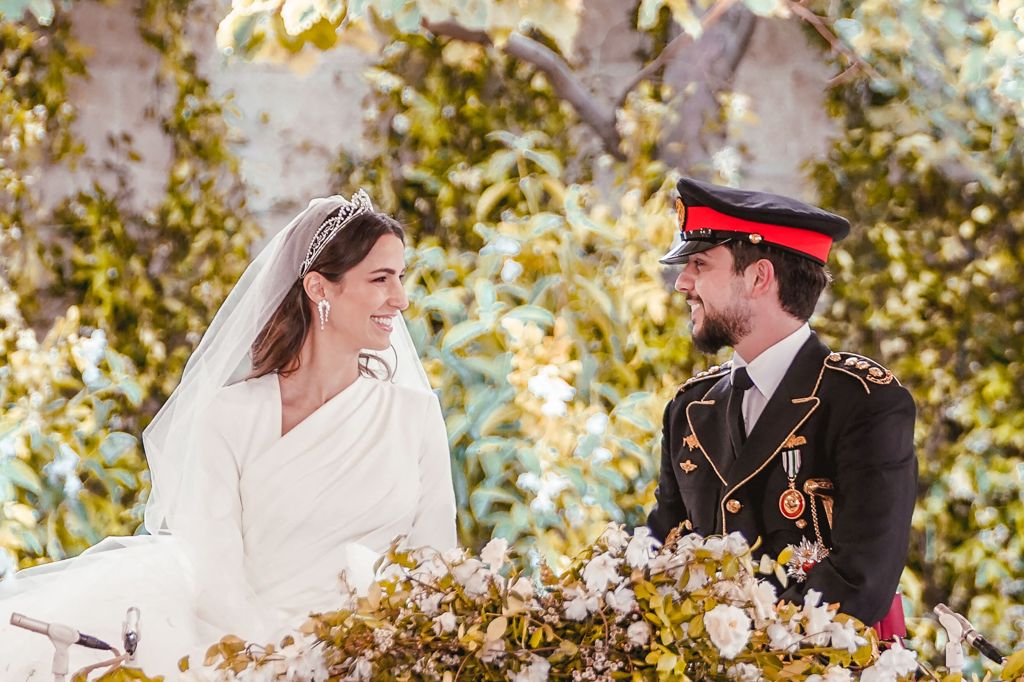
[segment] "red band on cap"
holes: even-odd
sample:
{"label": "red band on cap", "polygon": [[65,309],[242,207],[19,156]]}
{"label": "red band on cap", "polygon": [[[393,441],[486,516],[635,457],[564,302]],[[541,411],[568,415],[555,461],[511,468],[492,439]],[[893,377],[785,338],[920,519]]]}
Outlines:
{"label": "red band on cap", "polygon": [[748,234],[759,234],[765,242],[785,247],[806,254],[823,262],[827,261],[829,251],[833,240],[827,235],[810,230],[745,220],[728,215],[704,206],[688,206],[684,231],[707,229],[733,231]]}

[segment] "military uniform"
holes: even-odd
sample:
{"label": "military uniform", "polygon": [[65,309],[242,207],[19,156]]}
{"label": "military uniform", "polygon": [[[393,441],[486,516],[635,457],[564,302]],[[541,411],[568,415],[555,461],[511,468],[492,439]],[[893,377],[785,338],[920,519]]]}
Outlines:
{"label": "military uniform", "polygon": [[[740,532],[752,543],[760,539],[756,553],[776,557],[788,546],[820,540],[831,553],[807,572],[806,581],[792,584],[780,597],[799,602],[808,588],[820,591],[826,601],[839,603],[842,611],[873,624],[888,611],[906,560],[910,522],[916,495],[917,464],[913,448],[914,402],[889,371],[862,356],[832,352],[814,335],[805,343],[736,457],[729,444],[725,405],[730,388],[728,367],[718,368],[687,381],[664,411],[661,471],[655,505],[647,521],[654,535],[662,539],[677,525],[704,535]],[[784,465],[785,454],[798,449],[801,463],[792,488],[801,492],[806,501],[802,514],[788,519],[779,501],[791,486]],[[831,506],[824,493],[805,493],[807,480],[833,486]]]}
{"label": "military uniform", "polygon": [[[714,367],[685,382],[665,409],[660,477],[654,507],[647,520],[653,534],[663,540],[675,527],[705,535],[739,532],[756,547],[755,554],[777,558],[785,548],[795,549],[794,579],[779,597],[799,603],[810,588],[864,623],[890,622],[896,610],[893,597],[906,561],[917,482],[917,464],[913,446],[915,407],[911,396],[885,367],[854,353],[832,352],[812,332],[797,353],[751,429],[738,436],[729,406],[733,380],[730,366]],[[686,263],[691,256],[734,240],[783,249],[824,265],[832,243],[849,233],[849,223],[840,216],[783,196],[719,187],[685,178],[678,183],[679,242],[662,259],[663,264]],[[742,396],[747,375],[744,369],[736,387]]]}

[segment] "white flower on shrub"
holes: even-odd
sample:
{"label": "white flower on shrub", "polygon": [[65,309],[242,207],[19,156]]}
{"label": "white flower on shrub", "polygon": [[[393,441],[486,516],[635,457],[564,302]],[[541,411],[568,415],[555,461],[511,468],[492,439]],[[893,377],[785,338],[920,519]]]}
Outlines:
{"label": "white flower on shrub", "polygon": [[769,645],[773,650],[786,651],[792,651],[799,647],[801,640],[801,635],[797,634],[786,625],[776,622],[767,626],[766,631],[769,641]]}
{"label": "white flower on shrub", "polygon": [[439,636],[442,634],[454,631],[457,626],[457,617],[452,611],[447,611],[433,619],[433,631]]}
{"label": "white flower on shrub", "polygon": [[603,412],[592,414],[586,421],[586,429],[589,434],[596,435],[603,435],[607,428],[609,422],[609,418],[607,414]]}
{"label": "white flower on shrub", "polygon": [[814,646],[825,646],[831,637],[827,625],[832,622],[834,615],[833,611],[826,605],[819,605],[822,594],[810,588],[806,593],[801,614],[805,621],[805,631],[808,636],[805,641]]}
{"label": "white flower on shrub", "polygon": [[471,597],[479,597],[488,593],[490,572],[484,567],[484,563],[477,559],[471,558],[453,567],[452,573],[458,583],[462,585],[467,595]]}
{"label": "white flower on shrub", "polygon": [[605,598],[608,605],[618,614],[623,615],[630,613],[637,604],[634,591],[626,586],[626,584],[621,584],[616,590],[607,592]]}
{"label": "white flower on shrub", "polygon": [[622,577],[617,570],[622,560],[614,557],[610,553],[606,552],[592,557],[583,570],[583,577],[589,590],[593,592],[602,592],[607,589],[609,585],[615,585],[622,581]]}
{"label": "white flower on shrub", "polygon": [[567,415],[567,408],[566,403],[574,398],[576,389],[563,380],[558,374],[560,369],[554,365],[545,365],[540,367],[537,374],[529,379],[527,386],[529,391],[544,401],[541,410],[544,415],[551,417]]}
{"label": "white flower on shrub", "polygon": [[656,538],[652,536],[649,528],[645,526],[635,528],[633,536],[627,545],[625,555],[626,561],[631,568],[641,568],[645,567],[654,555],[656,550],[661,544]]}
{"label": "white flower on shrub", "polygon": [[621,552],[627,545],[630,540],[630,537],[623,527],[617,524],[609,524],[603,532],[599,540],[604,543],[608,550],[617,553]]}
{"label": "white flower on shrub", "polygon": [[862,682],[894,682],[900,677],[909,675],[917,669],[917,654],[904,648],[898,644],[882,653],[874,665],[864,670],[860,678]]}
{"label": "white flower on shrub", "polygon": [[517,672],[509,672],[509,676],[510,682],[547,682],[549,675],[550,665],[548,661],[542,657],[531,653],[531,662],[529,666]]}
{"label": "white flower on shrub", "polygon": [[848,621],[842,623],[834,621],[827,624],[826,629],[829,633],[832,647],[836,649],[844,649],[851,653],[855,652],[860,647],[867,643],[865,639],[858,636],[855,628],[852,622]]}
{"label": "white flower on shrub", "polygon": [[481,560],[489,566],[492,571],[500,571],[507,561],[508,543],[505,538],[492,538],[482,550],[480,556]]}
{"label": "white flower on shrub", "polygon": [[515,282],[524,270],[523,266],[517,261],[513,259],[506,259],[503,265],[500,275],[503,282],[508,283]]}
{"label": "white flower on shrub", "polygon": [[764,679],[761,674],[757,666],[749,663],[738,663],[727,669],[727,675],[731,680],[735,680],[739,682],[759,682]]}
{"label": "white flower on shrub", "polygon": [[583,589],[579,587],[571,587],[565,589],[563,595],[565,600],[564,609],[566,618],[573,621],[581,621],[588,617],[590,613],[597,611],[600,607],[600,603],[597,597],[589,594]]}
{"label": "white flower on shrub", "polygon": [[651,635],[651,625],[645,620],[641,620],[633,623],[626,629],[626,635],[629,642],[635,646],[640,647],[645,647],[649,642]]}
{"label": "white flower on shrub", "polygon": [[732,659],[742,651],[748,642],[751,634],[751,620],[742,609],[731,605],[719,604],[704,615],[704,625],[712,642],[718,649],[723,658]]}
{"label": "white flower on shrub", "polygon": [[854,678],[852,674],[848,669],[839,666],[835,666],[828,669],[824,675],[815,674],[808,676],[806,682],[852,682]]}

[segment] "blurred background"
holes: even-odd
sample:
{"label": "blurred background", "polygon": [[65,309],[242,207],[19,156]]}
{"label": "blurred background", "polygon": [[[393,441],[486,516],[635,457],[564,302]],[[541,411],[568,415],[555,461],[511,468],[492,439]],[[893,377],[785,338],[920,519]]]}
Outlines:
{"label": "blurred background", "polygon": [[659,458],[661,410],[680,382],[717,361],[690,348],[687,311],[670,287],[676,273],[656,263],[676,232],[671,190],[678,175],[796,196],[847,216],[855,226],[829,263],[836,280],[811,323],[834,349],[863,353],[887,365],[917,398],[921,476],[910,562],[903,578],[913,645],[931,656],[942,643],[929,609],[940,600],[965,613],[989,638],[1012,650],[1024,641],[1022,540],[1024,453],[1022,109],[1024,82],[1024,3],[1014,0],[867,2],[812,0],[288,0],[282,2],[3,0],[0,14],[0,573],[77,554],[106,535],[139,531],[149,481],[138,435],[176,384],[185,360],[252,254],[313,197],[364,189],[410,228],[407,319],[447,415],[463,543],[477,550],[493,535],[508,538],[525,562],[560,567],[610,521],[639,525],[651,503]]}

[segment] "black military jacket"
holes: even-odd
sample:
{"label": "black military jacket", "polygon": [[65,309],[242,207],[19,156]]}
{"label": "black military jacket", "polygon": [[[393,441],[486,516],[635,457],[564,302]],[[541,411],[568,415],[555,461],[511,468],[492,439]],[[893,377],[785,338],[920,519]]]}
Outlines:
{"label": "black military jacket", "polygon": [[[840,604],[840,610],[872,625],[887,613],[906,561],[911,520],[916,495],[917,463],[913,447],[915,407],[911,396],[888,371],[860,355],[832,352],[813,334],[802,347],[750,433],[738,457],[733,457],[725,411],[731,386],[728,366],[700,374],[684,384],[664,412],[662,458],[656,504],[646,523],[660,540],[677,526],[705,535],[741,532],[751,544],[761,539],[754,558],[766,553],[775,559],[786,546],[816,540],[814,511],[822,541],[830,550],[829,556],[809,570],[806,581],[791,584],[779,597],[799,603],[809,588],[822,593],[824,601]],[[798,519],[785,517],[779,499],[790,486],[784,466],[787,451],[799,450],[801,465],[793,486],[802,492],[807,479],[823,479],[834,486],[830,525],[822,497],[804,494],[805,509]]]}

